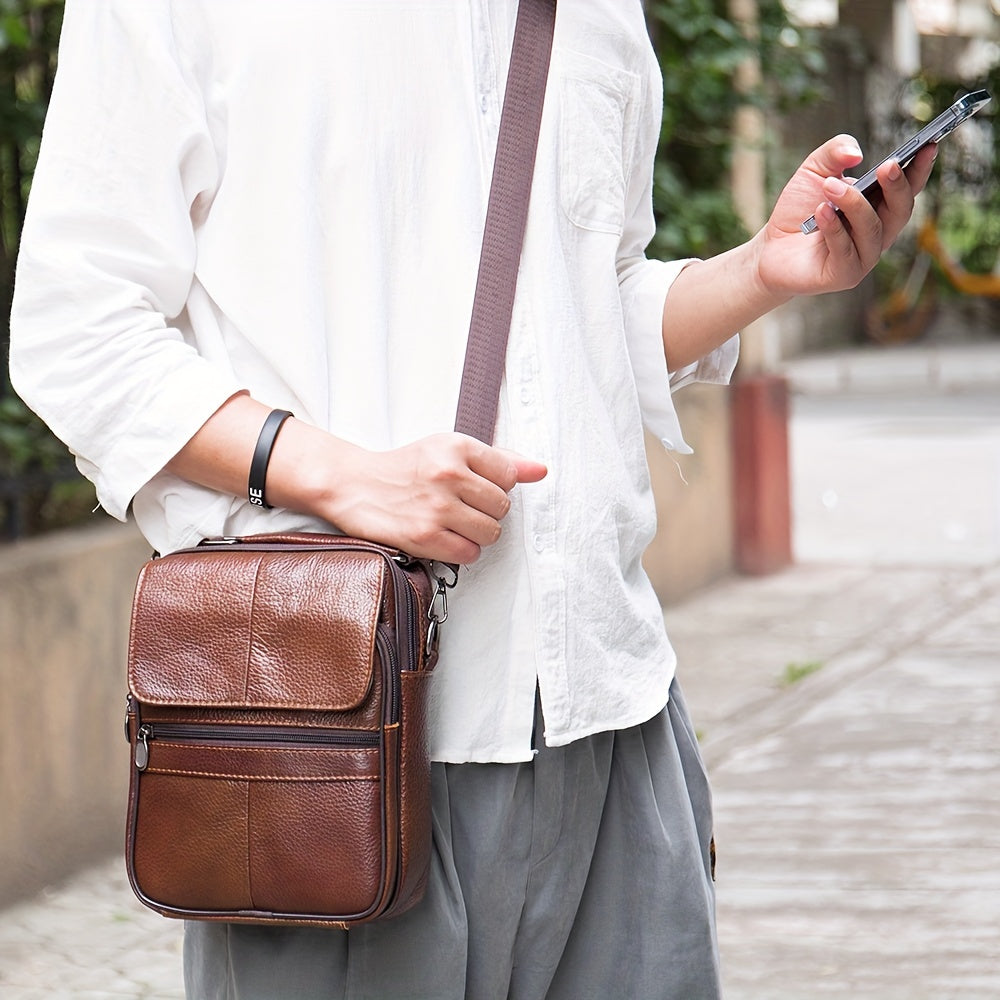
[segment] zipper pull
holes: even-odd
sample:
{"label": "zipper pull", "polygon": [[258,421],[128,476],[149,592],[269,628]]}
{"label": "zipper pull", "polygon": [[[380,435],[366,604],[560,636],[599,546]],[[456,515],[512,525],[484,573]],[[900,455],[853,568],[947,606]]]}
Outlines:
{"label": "zipper pull", "polygon": [[149,739],[152,735],[152,727],[148,725],[143,725],[138,729],[134,760],[136,768],[140,771],[144,771],[148,765],[149,755],[149,748],[148,743]]}

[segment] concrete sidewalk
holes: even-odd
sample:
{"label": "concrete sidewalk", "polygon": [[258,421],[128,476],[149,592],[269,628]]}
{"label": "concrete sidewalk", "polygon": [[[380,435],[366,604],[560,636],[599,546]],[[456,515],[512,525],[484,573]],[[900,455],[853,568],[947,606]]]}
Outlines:
{"label": "concrete sidewalk", "polygon": [[[728,1000],[806,1000],[817,996],[873,1000],[997,1000],[1000,996],[1000,535],[1000,343],[947,351],[919,380],[917,352],[856,353],[789,368],[796,394],[792,434],[798,565],[773,577],[731,579],[667,611],[666,617],[716,793],[719,925]],[[151,914],[133,901],[116,858],[27,903],[0,913],[0,996],[6,998],[180,998],[180,925]]]}
{"label": "concrete sidewalk", "polygon": [[854,352],[796,362],[788,371],[795,393],[791,428],[797,567],[772,578],[733,580],[667,613],[713,779],[717,815],[719,929],[728,1000],[801,1000],[824,997],[869,1000],[998,1000],[1000,990],[1000,343]]}
{"label": "concrete sidewalk", "polygon": [[823,997],[864,1000],[997,1000],[1000,991],[1000,568],[880,568],[802,566],[765,581],[733,581],[671,612],[713,782],[717,818],[719,930],[728,1000],[803,1000]]}

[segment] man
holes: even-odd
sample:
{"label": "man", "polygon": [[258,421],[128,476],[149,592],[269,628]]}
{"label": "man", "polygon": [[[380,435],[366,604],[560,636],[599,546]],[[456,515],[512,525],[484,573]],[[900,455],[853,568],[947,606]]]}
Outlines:
{"label": "man", "polygon": [[[816,150],[797,171],[764,229],[746,244],[710,261],[649,262],[642,253],[652,233],[651,180],[663,91],[638,0],[572,0],[560,8],[494,447],[451,433],[516,4],[514,0],[290,0],[277,8],[260,0],[69,0],[56,84],[22,243],[10,365],[15,387],[69,445],[109,513],[133,516],[154,547],[167,552],[211,535],[320,528],[369,537],[426,558],[465,564],[436,671],[431,708],[435,857],[426,900],[403,917],[343,932],[189,924],[184,952],[190,997],[577,1000],[587,997],[708,999],[719,996],[711,875],[709,794],[656,599],[639,562],[655,526],[641,431],[644,423],[667,447],[688,452],[669,394],[690,380],[727,381],[736,359],[735,330],[794,295],[853,287],[901,230],[932,165],[928,152],[904,174],[893,164],[880,171],[884,200],[877,212],[840,178],[862,158],[854,140],[841,135]],[[247,472],[259,431],[272,407],[294,411],[275,441],[265,483],[270,512],[247,501]],[[816,212],[819,234],[804,237],[798,223]]]}

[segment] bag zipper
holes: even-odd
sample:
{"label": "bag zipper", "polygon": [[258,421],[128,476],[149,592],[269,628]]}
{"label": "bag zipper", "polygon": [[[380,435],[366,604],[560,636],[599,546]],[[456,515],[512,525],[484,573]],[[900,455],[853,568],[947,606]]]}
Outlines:
{"label": "bag zipper", "polygon": [[376,630],[376,645],[380,661],[383,665],[383,673],[385,677],[388,691],[388,700],[387,723],[391,725],[399,721],[400,705],[400,668],[396,648],[389,636],[389,629],[381,624]]}
{"label": "bag zipper", "polygon": [[171,739],[185,742],[222,745],[244,744],[293,749],[300,746],[317,746],[348,749],[377,747],[381,738],[378,732],[352,730],[320,730],[275,726],[241,726],[220,724],[210,725],[175,723],[143,723],[137,731],[134,764],[139,771],[145,770],[149,761],[149,742],[158,739]]}
{"label": "bag zipper", "polygon": [[397,595],[402,593],[402,603],[397,599],[397,616],[401,609],[404,622],[405,634],[414,638],[414,642],[408,642],[406,652],[408,662],[402,666],[404,670],[414,670],[419,660],[419,646],[414,644],[423,640],[416,619],[416,600],[406,575],[397,561],[391,560],[389,564]]}

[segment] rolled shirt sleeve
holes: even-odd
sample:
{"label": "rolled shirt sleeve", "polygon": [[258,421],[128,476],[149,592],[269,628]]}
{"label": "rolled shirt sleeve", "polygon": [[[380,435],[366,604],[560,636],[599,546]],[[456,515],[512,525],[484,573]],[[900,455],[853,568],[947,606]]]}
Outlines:
{"label": "rolled shirt sleeve", "polygon": [[11,379],[15,389],[69,447],[83,473],[95,483],[100,503],[113,517],[124,518],[133,495],[169,461],[218,407],[243,388],[225,360],[200,357],[186,328],[185,311],[197,254],[194,219],[210,199],[219,176],[216,156],[191,72],[175,45],[169,3],[158,0],[68,0],[59,52],[59,66],[21,240],[11,321]]}
{"label": "rolled shirt sleeve", "polygon": [[674,372],[668,371],[662,336],[662,321],[664,306],[670,286],[680,272],[691,260],[669,262],[644,261],[640,272],[632,277],[625,305],[625,324],[629,356],[645,426],[666,448],[685,454],[693,452],[683,438],[678,417],[671,396],[674,391],[695,382],[728,384],[738,358],[739,338],[735,335],[718,348],[697,361]]}

